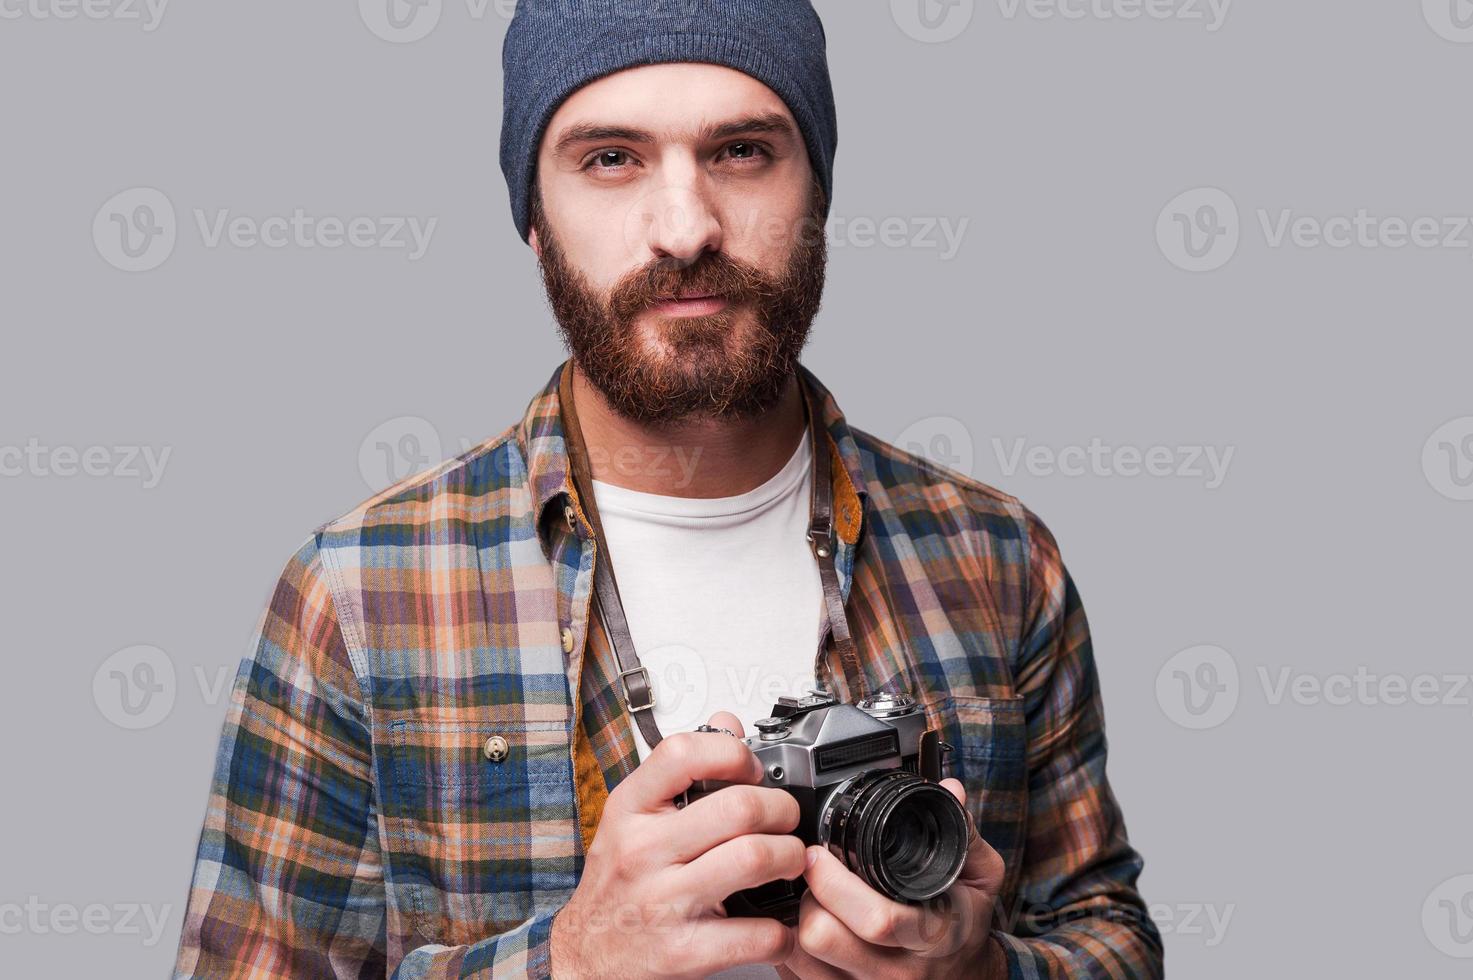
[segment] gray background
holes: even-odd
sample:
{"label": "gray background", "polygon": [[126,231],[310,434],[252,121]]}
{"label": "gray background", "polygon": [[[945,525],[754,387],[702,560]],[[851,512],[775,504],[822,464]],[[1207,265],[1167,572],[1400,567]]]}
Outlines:
{"label": "gray background", "polygon": [[[1467,609],[1473,506],[1451,468],[1473,469],[1468,305],[1473,249],[1461,248],[1272,247],[1258,214],[1467,217],[1473,51],[1433,1],[1238,0],[1215,31],[1205,20],[1050,16],[1000,0],[931,8],[957,36],[935,43],[914,28],[916,2],[822,0],[840,116],[830,288],[805,361],[833,388],[852,424],[924,450],[1022,498],[1056,531],[1091,616],[1110,724],[1111,777],[1147,866],[1141,887],[1161,918],[1172,976],[1467,976],[1473,907],[1468,826],[1469,691],[1440,675],[1470,672]],[[445,0],[436,29],[414,44],[380,39],[353,3],[176,4],[152,30],[124,17],[56,19],[67,0],[33,0],[1,21],[0,271],[6,372],[0,390],[0,447],[93,447],[169,449],[164,477],[61,475],[31,463],[0,479],[8,682],[0,685],[7,779],[0,900],[0,961],[6,974],[160,976],[171,966],[229,682],[284,561],[315,525],[347,510],[383,481],[375,443],[453,454],[513,423],[562,357],[529,251],[514,234],[497,159],[504,4]],[[207,246],[193,212],[288,216],[296,207],[318,217],[409,215],[439,221],[423,259],[390,249]],[[1005,462],[1017,439],[1048,454],[1088,445],[1234,448],[1227,477],[1121,475],[1115,465],[1075,476]],[[178,214],[176,247],[153,271],[120,272],[91,227],[112,196],[137,186],[162,190]],[[1183,272],[1155,232],[1168,201],[1203,186],[1223,189],[1239,209],[1237,253],[1213,272]],[[1258,673],[1437,675],[1439,704],[1274,702]],[[139,644],[162,650],[177,677],[153,724],[134,730],[108,686],[109,656]],[[1200,731],[1173,691],[1175,654],[1210,643],[1238,668],[1220,724]],[[854,220],[968,223],[959,251],[865,241]],[[3,911],[32,902],[77,910],[98,903],[97,934]],[[155,942],[129,929],[118,906],[149,907],[165,924]]]}

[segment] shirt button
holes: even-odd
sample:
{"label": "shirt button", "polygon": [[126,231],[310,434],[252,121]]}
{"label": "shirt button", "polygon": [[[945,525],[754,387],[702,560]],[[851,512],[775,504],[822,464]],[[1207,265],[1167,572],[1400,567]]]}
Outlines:
{"label": "shirt button", "polygon": [[575,510],[572,504],[565,505],[565,518],[566,524],[570,532],[577,534],[577,522]]}
{"label": "shirt button", "polygon": [[574,646],[574,635],[570,628],[564,627],[561,631],[561,640],[562,648],[565,653],[572,653]]}
{"label": "shirt button", "polygon": [[483,752],[486,758],[493,762],[502,762],[507,756],[509,752],[509,746],[507,740],[499,735],[494,735],[487,738],[483,747]]}

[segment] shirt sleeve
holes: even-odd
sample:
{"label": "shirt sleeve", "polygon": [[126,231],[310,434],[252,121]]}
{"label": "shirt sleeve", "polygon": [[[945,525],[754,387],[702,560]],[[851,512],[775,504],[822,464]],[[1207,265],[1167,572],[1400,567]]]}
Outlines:
{"label": "shirt sleeve", "polygon": [[1163,951],[1160,936],[1135,885],[1144,862],[1128,841],[1124,819],[1106,777],[1107,748],[1101,698],[1086,615],[1071,577],[1063,565],[1055,538],[1032,512],[1026,514],[1029,555],[1028,599],[1024,633],[1014,679],[1023,698],[1028,730],[1029,816],[1016,906],[1001,911],[1003,920],[997,934],[1006,956],[1009,979],[1132,980],[1163,977]]}
{"label": "shirt sleeve", "polygon": [[410,952],[395,971],[394,980],[417,980],[423,978],[473,977],[485,979],[507,977],[550,977],[550,933],[555,912],[532,919],[516,928],[472,945],[452,946],[424,946]]}
{"label": "shirt sleeve", "polygon": [[[369,719],[361,687],[352,667],[314,536],[292,557],[281,575],[260,624],[253,651],[240,665],[223,727],[175,965],[174,977],[383,977],[389,975],[386,893],[377,827]],[[426,946],[410,950],[394,968],[395,978],[547,975],[551,921],[550,915],[466,947]]]}

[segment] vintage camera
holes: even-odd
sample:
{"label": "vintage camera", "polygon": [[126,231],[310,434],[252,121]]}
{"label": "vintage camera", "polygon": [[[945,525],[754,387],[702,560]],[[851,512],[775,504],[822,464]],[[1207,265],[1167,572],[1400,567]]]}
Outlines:
{"label": "vintage camera", "polygon": [[[908,694],[887,692],[847,705],[821,692],[800,698],[780,698],[771,716],[755,722],[756,733],[743,740],[763,763],[763,785],[784,789],[798,800],[802,816],[795,832],[807,845],[821,844],[876,890],[897,901],[920,903],[942,894],[955,882],[964,864],[969,842],[969,824],[965,810],[940,783],[942,754],[951,750],[935,730],[927,730],[924,713]],[[801,877],[792,882],[779,880],[731,895],[724,904],[729,915],[764,916],[793,924],[806,883]],[[676,804],[682,806],[727,784],[708,781],[695,783]]]}

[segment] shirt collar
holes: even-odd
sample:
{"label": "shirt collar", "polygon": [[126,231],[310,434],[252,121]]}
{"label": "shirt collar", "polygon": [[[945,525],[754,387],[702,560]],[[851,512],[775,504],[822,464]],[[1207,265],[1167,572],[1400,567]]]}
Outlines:
{"label": "shirt collar", "polygon": [[[547,384],[531,401],[523,418],[516,428],[516,438],[523,457],[527,462],[528,486],[533,498],[537,530],[544,552],[551,555],[551,521],[547,512],[549,505],[559,503],[554,516],[560,515],[562,498],[576,499],[562,426],[558,391],[562,372],[570,362],[565,361],[553,373]],[[863,470],[857,444],[831,393],[807,368],[800,364],[798,368],[799,379],[815,393],[831,444],[830,449],[839,464],[834,467],[835,530],[841,541],[853,546],[859,540],[863,527],[867,497]]]}

